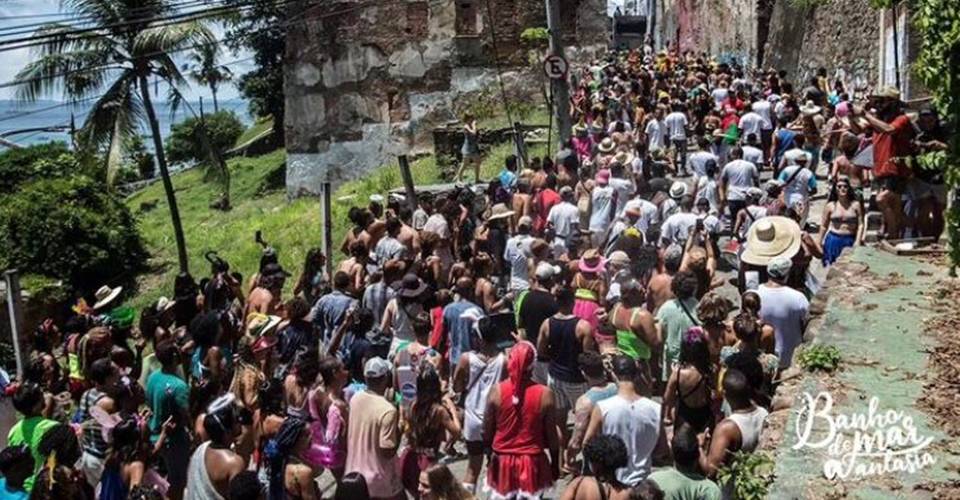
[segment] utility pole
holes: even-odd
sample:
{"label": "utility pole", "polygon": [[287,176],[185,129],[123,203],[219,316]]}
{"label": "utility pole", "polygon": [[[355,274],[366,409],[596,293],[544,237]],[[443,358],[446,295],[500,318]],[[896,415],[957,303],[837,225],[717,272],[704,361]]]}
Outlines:
{"label": "utility pole", "polygon": [[[569,110],[570,102],[567,75],[562,78],[551,79],[551,92],[558,131],[559,141],[563,143],[570,139],[572,125]],[[547,25],[549,33],[549,55],[565,59],[563,51],[559,4],[560,0],[545,0],[547,19]]]}

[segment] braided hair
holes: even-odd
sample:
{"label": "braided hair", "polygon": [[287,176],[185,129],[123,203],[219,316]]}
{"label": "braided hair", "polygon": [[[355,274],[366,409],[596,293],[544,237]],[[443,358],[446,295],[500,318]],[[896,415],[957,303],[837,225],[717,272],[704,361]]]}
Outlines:
{"label": "braided hair", "polygon": [[296,417],[287,417],[284,421],[276,436],[268,442],[265,448],[265,453],[268,460],[269,470],[269,483],[268,496],[269,500],[286,500],[286,495],[284,485],[284,474],[288,460],[303,433],[307,431],[306,421]]}

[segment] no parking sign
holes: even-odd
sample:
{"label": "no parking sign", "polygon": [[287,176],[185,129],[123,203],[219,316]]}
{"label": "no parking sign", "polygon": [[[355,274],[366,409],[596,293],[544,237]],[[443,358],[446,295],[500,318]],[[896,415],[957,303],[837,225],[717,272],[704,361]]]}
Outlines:
{"label": "no parking sign", "polygon": [[549,78],[554,79],[562,79],[566,77],[568,69],[568,63],[564,58],[558,55],[551,55],[544,59],[543,67],[545,75]]}

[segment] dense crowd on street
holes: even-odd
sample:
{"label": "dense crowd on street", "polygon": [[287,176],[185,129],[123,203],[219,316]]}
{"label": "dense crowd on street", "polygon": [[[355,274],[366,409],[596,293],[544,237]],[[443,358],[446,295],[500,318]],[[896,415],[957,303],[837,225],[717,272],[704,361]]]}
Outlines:
{"label": "dense crowd on street", "polygon": [[[908,115],[896,88],[854,89],[820,71],[808,81],[790,82],[784,72],[746,68],[699,54],[655,53],[648,48],[610,54],[571,74],[573,135],[556,153],[544,158],[508,158],[494,179],[481,179],[477,121],[465,116],[461,172],[478,180],[444,192],[421,192],[416,200],[378,196],[349,211],[350,229],[333,257],[311,248],[296,275],[279,266],[278,251],[264,243],[259,268],[239,270],[210,252],[210,274],[198,279],[180,274],[169,294],[139,312],[121,304],[122,289],[103,286],[90,301],[79,300],[66,321],[46,320],[34,331],[25,375],[4,390],[20,416],[0,456],[0,499],[316,499],[417,498],[441,500],[559,497],[565,500],[714,499],[731,496],[732,485],[718,483],[718,472],[759,447],[775,389],[804,339],[812,289],[811,266],[830,266],[848,248],[864,243],[869,212],[877,212],[879,239],[940,235],[946,195],[941,174],[919,167],[917,155],[944,148],[944,130],[931,110]],[[826,196],[820,217],[811,216],[811,200]],[[328,276],[327,259],[338,261]]]}

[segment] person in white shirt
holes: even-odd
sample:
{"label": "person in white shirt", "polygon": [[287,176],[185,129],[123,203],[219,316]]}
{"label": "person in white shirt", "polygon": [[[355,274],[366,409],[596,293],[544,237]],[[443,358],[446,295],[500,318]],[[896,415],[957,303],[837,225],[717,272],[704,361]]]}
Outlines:
{"label": "person in white shirt", "polygon": [[759,135],[754,133],[745,134],[745,144],[742,146],[743,150],[743,159],[755,164],[759,171],[764,164],[763,156],[763,151],[760,149],[758,139]]}
{"label": "person in white shirt", "polygon": [[686,176],[687,139],[686,130],[688,126],[688,120],[682,103],[673,104],[672,112],[665,117],[664,122],[673,152],[673,159],[676,171],[678,176]]}
{"label": "person in white shirt", "polygon": [[662,122],[663,114],[663,109],[658,106],[653,115],[648,122],[645,128],[645,133],[647,137],[647,142],[648,152],[652,153],[665,148],[665,130]]}
{"label": "person in white shirt", "polygon": [[633,209],[639,214],[635,226],[646,238],[648,230],[651,224],[656,221],[659,209],[658,206],[650,201],[638,196],[628,201],[625,211]]}
{"label": "person in white shirt", "polygon": [[530,234],[533,222],[530,216],[522,216],[519,220],[517,226],[517,234],[508,239],[506,245],[504,253],[504,262],[510,266],[510,280],[509,287],[510,291],[517,292],[529,289],[529,258],[533,255],[530,246],[534,239]]}
{"label": "person in white shirt", "polygon": [[767,265],[768,282],[760,285],[757,291],[761,302],[760,318],[763,322],[774,327],[775,337],[775,351],[780,360],[780,368],[785,369],[791,365],[794,352],[803,340],[803,335],[808,322],[809,302],[803,293],[785,285],[792,266],[792,260],[783,256],[778,256],[771,260]]}
{"label": "person in white shirt", "polygon": [[695,225],[698,218],[692,211],[694,204],[694,198],[690,195],[684,195],[679,202],[679,211],[669,216],[663,223],[661,227],[660,244],[664,248],[674,243],[681,245],[685,244],[689,236],[690,232]]}
{"label": "person in white shirt", "polygon": [[[783,184],[784,201],[787,207],[802,206],[801,221],[801,228],[806,223],[809,210],[809,197],[817,191],[817,182],[815,174],[808,168],[809,160],[809,153],[799,149],[799,153],[791,156],[789,165],[783,168],[778,178]],[[790,152],[797,150],[790,150],[784,156],[785,160]]]}
{"label": "person in white shirt", "polygon": [[717,163],[713,160],[707,160],[705,175],[698,178],[696,186],[696,194],[695,201],[698,206],[702,200],[707,201],[710,210],[718,214],[720,210],[720,203],[718,183],[716,179],[718,168]]}
{"label": "person in white shirt", "polygon": [[723,103],[729,96],[729,91],[727,82],[725,79],[721,79],[717,87],[711,93],[715,103],[715,109],[719,111],[722,107]]}
{"label": "person in white shirt", "polygon": [[621,216],[628,201],[632,197],[636,190],[633,179],[626,175],[624,164],[616,162],[611,164],[610,170],[611,176],[608,184],[613,188],[616,196],[616,206],[615,213],[617,217]]}
{"label": "person in white shirt", "polygon": [[751,106],[752,111],[758,114],[763,120],[760,135],[761,148],[765,155],[764,160],[765,162],[770,160],[766,156],[770,149],[774,128],[774,122],[772,106],[771,102],[761,96],[757,96],[755,101]]}
{"label": "person in white shirt", "polygon": [[731,161],[726,164],[721,172],[720,179],[720,197],[721,205],[725,205],[729,210],[730,221],[734,219],[737,213],[746,206],[746,192],[748,188],[758,186],[759,174],[755,165],[742,159],[744,151],[738,146],[734,146],[730,153]]}
{"label": "person in white shirt", "polygon": [[705,137],[697,138],[698,150],[692,153],[688,156],[687,167],[694,175],[696,182],[706,174],[706,163],[711,160],[716,164],[720,164],[718,157],[709,151],[710,141]]}
{"label": "person in white shirt", "polygon": [[738,124],[741,131],[741,136],[745,137],[752,134],[759,138],[763,124],[763,118],[757,113],[751,110],[744,114],[740,119]]}
{"label": "person in white shirt", "polygon": [[575,197],[573,189],[569,186],[563,186],[560,190],[561,201],[551,208],[547,216],[547,227],[552,229],[555,235],[554,240],[561,240],[566,248],[570,248],[579,232],[580,216],[579,209],[574,203]]}

